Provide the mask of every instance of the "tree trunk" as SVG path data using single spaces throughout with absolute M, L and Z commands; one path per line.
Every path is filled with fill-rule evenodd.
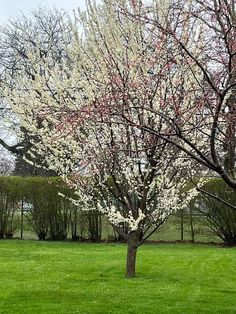
M 128 241 L 127 255 L 126 266 L 126 278 L 130 278 L 135 277 L 136 273 L 136 256 L 138 244 L 138 238 L 136 233 L 134 232 L 132 233 L 131 233 L 129 238 Z

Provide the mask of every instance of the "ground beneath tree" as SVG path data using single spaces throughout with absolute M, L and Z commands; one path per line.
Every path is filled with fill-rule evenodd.
M 38 313 L 47 314 L 77 313 L 82 314 L 113 313 L 117 314 L 180 313 L 236 313 L 236 248 L 223 248 L 215 246 L 183 244 L 147 244 L 140 248 L 137 255 L 137 277 L 132 279 L 124 279 L 125 269 L 126 245 L 118 244 L 62 243 L 12 240 L 1 240 L 0 245 L 0 314 L 7 314 Z

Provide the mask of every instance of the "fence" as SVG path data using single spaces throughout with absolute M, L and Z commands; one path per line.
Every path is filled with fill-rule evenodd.
M 54 234 L 54 240 L 62 240 L 93 241 L 97 242 L 102 241 L 118 241 L 120 240 L 118 235 L 111 225 L 106 217 L 99 214 L 100 213 L 84 212 L 74 207 L 67 209 L 67 216 L 66 223 L 60 219 L 57 219 L 57 223 L 64 223 L 63 227 L 58 231 L 63 234 L 61 237 Z M 223 241 L 220 238 L 214 235 L 208 226 L 207 219 L 198 213 L 191 213 L 188 211 L 181 211 L 172 215 L 168 219 L 148 240 L 151 241 L 185 241 L 211 243 L 219 243 Z M 15 225 L 16 225 L 13 236 L 11 237 L 23 239 L 39 239 L 38 233 L 36 232 L 32 222 L 31 204 L 27 203 L 21 202 L 17 211 L 17 215 L 15 217 Z M 49 233 L 45 238 L 50 239 Z M 55 218 L 52 222 L 55 223 Z M 60 231 L 63 229 L 64 233 Z

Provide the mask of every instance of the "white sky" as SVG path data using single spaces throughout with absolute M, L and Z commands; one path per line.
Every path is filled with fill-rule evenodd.
M 3 24 L 7 22 L 9 18 L 13 18 L 16 17 L 22 13 L 27 16 L 30 12 L 31 11 L 40 7 L 52 8 L 55 7 L 59 9 L 63 9 L 67 11 L 68 13 L 71 12 L 79 6 L 80 8 L 85 9 L 85 0 L 0 0 L 0 24 Z

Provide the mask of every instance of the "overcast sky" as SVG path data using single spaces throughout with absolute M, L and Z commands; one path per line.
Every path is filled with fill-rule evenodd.
M 18 16 L 21 12 L 26 15 L 27 15 L 33 10 L 39 7 L 46 7 L 51 8 L 55 7 L 60 9 L 64 9 L 69 12 L 71 12 L 74 8 L 75 10 L 78 6 L 84 9 L 85 7 L 85 0 L 0 0 L 0 24 L 2 24 L 6 23 L 9 18 L 12 18 Z

